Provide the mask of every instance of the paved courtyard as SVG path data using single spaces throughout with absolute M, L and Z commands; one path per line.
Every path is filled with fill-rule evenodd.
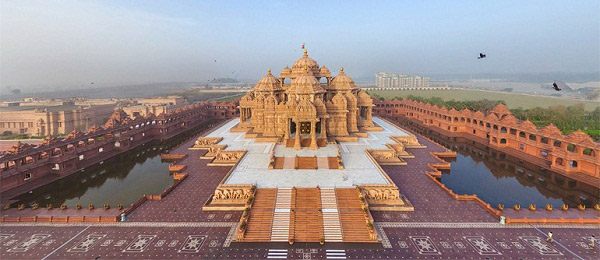
M 233 241 L 236 226 L 241 215 L 241 211 L 201 211 L 202 206 L 231 167 L 210 167 L 206 165 L 210 160 L 197 159 L 207 151 L 186 149 L 196 140 L 192 138 L 170 152 L 174 153 L 190 153 L 181 163 L 187 164 L 189 177 L 162 200 L 147 201 L 129 215 L 126 223 L 78 223 L 66 224 L 44 223 L 0 223 L 0 259 L 159 259 L 182 258 L 209 259 L 456 259 L 596 259 L 600 252 L 600 243 L 591 249 L 589 239 L 593 235 L 600 239 L 600 227 L 591 225 L 502 225 L 479 205 L 469 201 L 456 201 L 424 175 L 427 162 L 436 162 L 429 152 L 446 150 L 417 134 L 420 143 L 426 145 L 427 149 L 407 149 L 415 155 L 415 159 L 406 159 L 408 166 L 383 166 L 400 190 L 415 205 L 415 212 L 372 212 L 375 219 L 375 227 L 382 241 L 380 244 L 328 243 L 322 246 L 317 243 L 238 243 Z M 545 241 L 548 231 L 554 232 L 555 241 L 549 244 Z M 375 146 L 380 145 L 370 136 L 366 141 Z M 350 150 L 356 147 L 346 146 Z

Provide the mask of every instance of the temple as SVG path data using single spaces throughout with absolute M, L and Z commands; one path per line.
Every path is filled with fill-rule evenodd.
M 304 55 L 293 64 L 292 68 L 285 67 L 278 78 L 271 74 L 271 70 L 257 83 L 253 90 L 243 97 L 240 101 L 240 122 L 237 128 L 259 138 L 263 137 L 282 137 L 284 143 L 293 138 L 293 148 L 299 150 L 302 146 L 302 138 L 310 139 L 309 148 L 315 150 L 318 146 L 318 139 L 327 140 L 328 137 L 361 137 L 361 133 L 373 127 L 372 114 L 373 101 L 365 91 L 359 89 L 351 78 L 345 74 L 343 66 L 336 77 L 332 77 L 328 68 L 324 66 L 319 67 L 318 63 L 308 56 L 306 49 Z M 290 79 L 291 83 L 286 83 L 286 79 Z M 324 78 L 326 82 L 320 82 Z

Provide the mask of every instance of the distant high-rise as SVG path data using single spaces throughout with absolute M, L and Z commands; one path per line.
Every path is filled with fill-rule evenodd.
M 376 74 L 376 87 L 379 88 L 429 88 L 429 77 L 420 76 L 416 75 L 405 75 L 394 73 L 390 73 L 380 72 Z

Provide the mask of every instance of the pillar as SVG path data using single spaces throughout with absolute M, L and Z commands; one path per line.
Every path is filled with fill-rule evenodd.
M 297 121 L 295 121 L 296 125 L 295 139 L 294 148 L 296 150 L 300 150 L 301 148 L 300 139 L 300 135 L 299 122 Z
M 327 127 L 326 118 L 322 118 L 321 121 L 321 138 L 325 138 L 327 142 Z
M 316 120 L 311 122 L 311 134 L 310 132 L 311 138 L 310 149 L 313 150 L 317 150 L 318 148 L 318 147 L 316 139 Z
M 290 126 L 289 120 L 286 119 L 285 127 L 284 140 L 283 142 L 285 146 L 286 144 L 287 146 L 287 142 L 289 138 L 289 134 Z

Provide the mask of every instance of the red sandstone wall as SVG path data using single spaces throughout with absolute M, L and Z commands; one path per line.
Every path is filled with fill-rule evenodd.
M 490 146 L 521 158 L 540 161 L 546 164 L 553 170 L 567 175 L 582 174 L 596 178 L 600 178 L 600 145 L 592 140 L 589 136 L 579 131 L 566 136 L 562 134 L 556 127 L 550 126 L 540 129 L 528 121 L 521 121 L 515 118 L 505 106 L 499 105 L 491 112 L 486 115 L 479 111 L 473 112 L 466 109 L 461 111 L 408 100 L 391 100 L 389 101 L 375 101 L 376 106 L 373 111 L 377 115 L 385 117 L 400 117 L 417 121 L 427 127 L 432 127 L 448 136 L 463 136 L 469 138 L 479 138 L 485 141 Z M 574 149 L 569 149 L 570 145 Z
M 48 175 L 65 176 L 123 152 L 155 139 L 167 139 L 183 132 L 201 123 L 215 118 L 222 119 L 236 117 L 238 102 L 218 103 L 209 103 L 205 102 L 193 104 L 179 108 L 175 111 L 157 116 L 151 115 L 146 118 L 137 118 L 120 125 L 108 125 L 104 128 L 100 127 L 90 128 L 87 133 L 73 132 L 67 138 L 59 140 L 48 140 L 37 148 L 27 145 L 22 145 L 0 156 L 0 188 L 2 192 L 25 184 L 37 179 Z M 60 166 L 58 170 L 51 169 L 56 165 Z M 48 155 L 43 159 L 43 153 Z M 83 154 L 83 160 L 78 159 Z M 120 147 L 115 146 L 118 141 Z M 31 178 L 25 179 L 30 174 Z M 102 153 L 98 150 L 102 148 Z

